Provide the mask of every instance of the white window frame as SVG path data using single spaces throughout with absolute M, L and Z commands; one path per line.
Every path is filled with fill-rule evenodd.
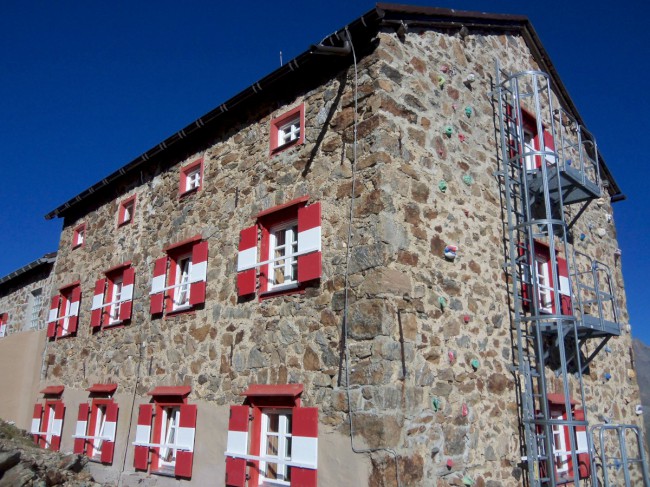
M 46 449 L 51 449 L 51 446 L 53 434 L 55 418 L 55 404 L 46 404 L 47 411 L 47 418 L 48 422 L 47 427 L 45 438 L 46 445 Z
M 94 435 L 92 457 L 93 459 L 97 459 L 101 458 L 101 450 L 103 442 L 103 439 L 101 439 L 104 435 L 105 424 L 106 420 L 106 413 L 107 405 L 103 404 L 98 404 L 96 408 L 96 413 Z
M 135 206 L 134 201 L 135 200 L 130 200 L 123 204 L 123 210 L 122 221 L 119 223 L 123 224 L 127 223 L 131 221 L 133 217 L 133 211 Z
M 112 282 L 112 286 L 111 303 L 109 311 L 109 316 L 108 325 L 117 324 L 123 322 L 120 318 L 120 311 L 122 303 L 123 278 L 123 274 L 116 276 Z
M 61 327 L 62 327 L 62 337 L 68 334 L 69 323 L 70 319 L 70 315 L 72 300 L 72 290 L 68 293 L 62 294 L 62 296 L 65 301 L 63 312 L 63 316 L 64 316 Z M 75 288 L 70 288 L 73 289 Z
M 300 139 L 300 136 L 302 128 L 300 123 L 301 121 L 300 113 L 297 116 L 291 119 L 287 122 L 277 128 L 277 147 L 281 147 L 285 145 L 293 142 Z
M 550 281 L 551 277 L 550 268 L 550 261 L 536 255 L 535 259 L 537 287 L 538 291 L 538 298 L 541 312 L 548 313 L 552 313 L 553 303 L 553 288 Z
M 269 232 L 269 251 L 268 260 L 272 260 L 268 265 L 268 291 L 276 291 L 298 287 L 297 270 L 298 237 L 297 220 L 294 219 L 272 227 Z M 281 283 L 276 283 L 275 272 L 278 269 L 283 269 L 284 281 Z M 277 239 L 276 234 L 284 231 L 285 243 L 279 246 L 275 243 Z M 280 257 L 275 255 L 279 247 L 282 247 L 284 252 Z M 295 267 L 295 279 L 291 279 L 291 274 Z
M 162 418 L 159 442 L 162 445 L 159 450 L 159 469 L 175 468 L 178 450 L 175 446 L 178 439 L 178 435 L 180 419 L 180 406 L 161 406 Z M 163 459 L 171 452 L 171 459 L 167 460 Z
M 43 295 L 42 288 L 34 289 L 30 294 L 30 305 L 29 318 L 28 329 L 32 330 L 36 330 L 41 328 L 40 323 L 40 313 L 43 301 Z
M 534 143 L 535 136 L 531 131 L 524 128 L 523 133 L 523 139 L 524 161 L 525 167 L 527 171 L 534 171 L 537 169 Z
M 177 258 L 175 260 L 176 269 L 174 283 L 174 289 L 172 307 L 172 311 L 189 308 L 190 292 L 190 279 L 192 267 L 192 253 L 190 252 L 181 255 Z M 184 296 L 184 301 L 178 301 L 183 292 Z M 184 273 L 183 267 L 186 262 L 187 266 Z
M 199 188 L 201 184 L 201 168 L 199 164 L 198 166 L 188 171 L 185 175 L 185 192 L 187 192 Z
M 567 453 L 567 440 L 565 433 L 564 425 L 560 424 L 552 424 L 553 444 L 553 453 L 554 461 L 553 461 L 556 474 L 561 475 L 568 473 L 569 469 L 569 456 Z M 562 414 L 556 416 L 552 416 L 552 419 L 559 420 L 563 420 L 564 418 Z
M 268 408 L 262 410 L 261 437 L 259 456 L 263 458 L 274 458 L 281 462 L 286 462 L 291 461 L 291 445 L 286 443 L 288 439 L 290 442 L 292 437 L 289 419 L 292 415 L 292 409 L 284 409 Z M 290 467 L 284 463 L 277 463 L 266 461 L 260 461 L 259 474 L 259 485 L 276 486 L 289 486 L 291 481 L 287 478 Z M 268 438 L 274 436 L 278 439 L 277 446 L 278 454 L 274 455 L 266 451 Z M 269 432 L 269 415 L 278 415 L 278 433 L 273 433 Z M 277 468 L 277 479 L 270 479 L 266 477 L 267 463 L 275 464 Z M 284 455 L 279 452 L 288 452 Z

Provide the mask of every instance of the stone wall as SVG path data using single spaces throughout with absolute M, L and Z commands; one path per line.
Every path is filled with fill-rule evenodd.
M 496 57 L 507 71 L 537 68 L 524 42 L 520 37 L 477 32 L 464 36 L 440 31 L 411 29 L 403 41 L 390 32 L 381 33 L 379 47 L 359 62 L 358 146 L 349 250 L 347 245 L 353 166 L 354 77 L 351 68 L 318 87 L 272 105 L 259 107 L 259 111 L 166 171 L 147 167 L 133 182 L 116 189 L 117 197 L 78 218 L 66 218 L 56 268 L 55 288 L 80 279 L 83 292 L 78 336 L 57 340 L 48 347 L 47 381 L 80 390 L 96 382 L 118 382 L 122 392 L 135 390 L 139 402 L 156 385 L 192 385 L 191 401 L 203 403 L 198 420 L 242 402 L 241 394 L 250 383 L 304 383 L 303 405 L 319 407 L 320 428 L 342 441 L 349 433 L 345 362 L 341 357 L 343 316 L 348 316 L 349 377 L 354 448 L 373 448 L 372 454 L 354 455 L 347 446 L 318 452 L 330 459 L 318 467 L 321 481 L 343 461 L 354 469 L 360 486 L 370 460 L 369 485 L 394 485 L 395 467 L 390 450 L 396 452 L 402 485 L 457 485 L 465 475 L 480 485 L 519 485 L 522 478 L 513 376 L 508 370 L 512 355 L 503 252 L 493 108 L 490 96 Z M 307 194 L 322 205 L 323 274 L 319 284 L 299 294 L 244 301 L 236 299 L 236 261 L 239 231 L 253 224 L 257 212 Z M 163 255 L 162 247 L 200 233 L 209 243 L 207 303 L 192 313 L 162 318 L 149 316 L 149 296 L 154 260 Z M 611 353 L 597 357 L 587 381 L 589 418 L 605 413 L 620 421 L 636 421 L 632 411 L 638 399 L 636 380 L 628 370 L 629 332 L 611 341 Z M 94 283 L 109 267 L 131 260 L 136 271 L 133 319 L 129 325 L 92 334 L 89 324 Z M 575 228 L 589 236 L 579 245 L 614 268 L 625 310 L 620 264 L 614 260 L 616 237 L 608 200 L 593 203 Z M 268 139 L 271 117 L 305 103 L 306 143 L 269 158 Z M 178 198 L 179 168 L 200 156 L 204 157 L 204 185 L 198 193 Z M 116 229 L 118 202 L 137 192 L 135 223 Z M 194 469 L 222 472 L 224 458 L 219 454 L 212 458 L 197 457 Z M 69 247 L 74 227 L 87 222 L 86 246 L 74 250 Z M 458 257 L 452 263 L 442 256 L 445 244 L 459 245 Z M 477 78 L 471 85 L 462 82 L 469 73 Z M 145 351 L 138 368 L 140 343 Z M 225 430 L 212 433 L 225 439 Z M 613 378 L 603 381 L 606 369 Z

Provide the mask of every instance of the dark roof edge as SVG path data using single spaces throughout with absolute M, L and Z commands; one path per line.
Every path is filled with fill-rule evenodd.
M 526 16 L 505 14 L 497 14 L 432 7 L 424 7 L 385 3 L 377 3 L 376 7 L 321 41 L 324 45 L 336 45 L 341 43 L 341 35 L 349 28 L 351 32 L 356 28 L 378 28 L 380 22 L 387 13 L 406 15 L 420 15 L 426 17 L 439 17 L 439 23 L 454 26 L 466 25 L 520 30 L 541 68 L 550 74 L 554 86 L 569 110 L 573 113 L 580 124 L 584 124 L 576 108 L 532 25 Z M 68 210 L 102 188 L 154 158 L 176 143 L 193 135 L 208 123 L 216 119 L 222 114 L 231 110 L 250 98 L 259 95 L 285 76 L 309 63 L 312 53 L 311 47 L 293 59 L 234 96 L 114 172 L 45 215 L 46 220 L 63 216 Z M 612 196 L 621 195 L 621 191 L 604 161 L 599 153 L 603 176 L 610 181 L 609 191 Z
M 5 276 L 0 278 L 0 286 L 26 273 L 31 270 L 35 269 L 41 266 L 49 264 L 53 264 L 56 260 L 57 252 L 51 252 L 36 260 L 16 270 Z

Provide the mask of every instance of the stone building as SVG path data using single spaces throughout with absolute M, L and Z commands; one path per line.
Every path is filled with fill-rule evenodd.
M 32 428 L 38 442 L 88 454 L 96 463 L 95 478 L 134 486 L 144 478 L 156 485 L 275 485 L 552 485 L 583 482 L 603 464 L 601 445 L 587 434 L 587 426 L 602 421 L 637 425 L 638 388 L 629 354 L 631 342 L 611 203 L 624 198 L 528 20 L 523 17 L 381 4 L 47 215 L 63 221 L 48 318 L 47 341 Z M 607 293 L 583 282 L 596 258 L 611 285 Z M 636 478 L 644 473 L 638 463 L 610 473 L 626 471 Z

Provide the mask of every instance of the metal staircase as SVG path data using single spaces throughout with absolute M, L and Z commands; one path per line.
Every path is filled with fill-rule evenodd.
M 553 108 L 556 103 L 548 74 L 538 71 L 527 71 L 509 75 L 502 73 L 497 63 L 495 97 L 500 145 L 500 169 L 497 174 L 500 186 L 504 226 L 505 270 L 508 276 L 513 345 L 513 360 L 521 418 L 522 456 L 525 463 L 528 484 L 532 486 L 556 486 L 571 482 L 575 485 L 588 481 L 593 460 L 591 437 L 586 434 L 588 423 L 582 376 L 588 365 L 612 336 L 619 335 L 618 312 L 609 268 L 581 254 L 577 255 L 569 245 L 569 227 L 565 219 L 565 205 L 582 204 L 578 217 L 590 202 L 601 195 L 597 147 L 593 138 L 562 108 Z M 594 352 L 585 357 L 581 351 L 585 342 L 592 339 L 600 340 Z M 588 270 L 580 270 L 576 263 L 589 266 Z

